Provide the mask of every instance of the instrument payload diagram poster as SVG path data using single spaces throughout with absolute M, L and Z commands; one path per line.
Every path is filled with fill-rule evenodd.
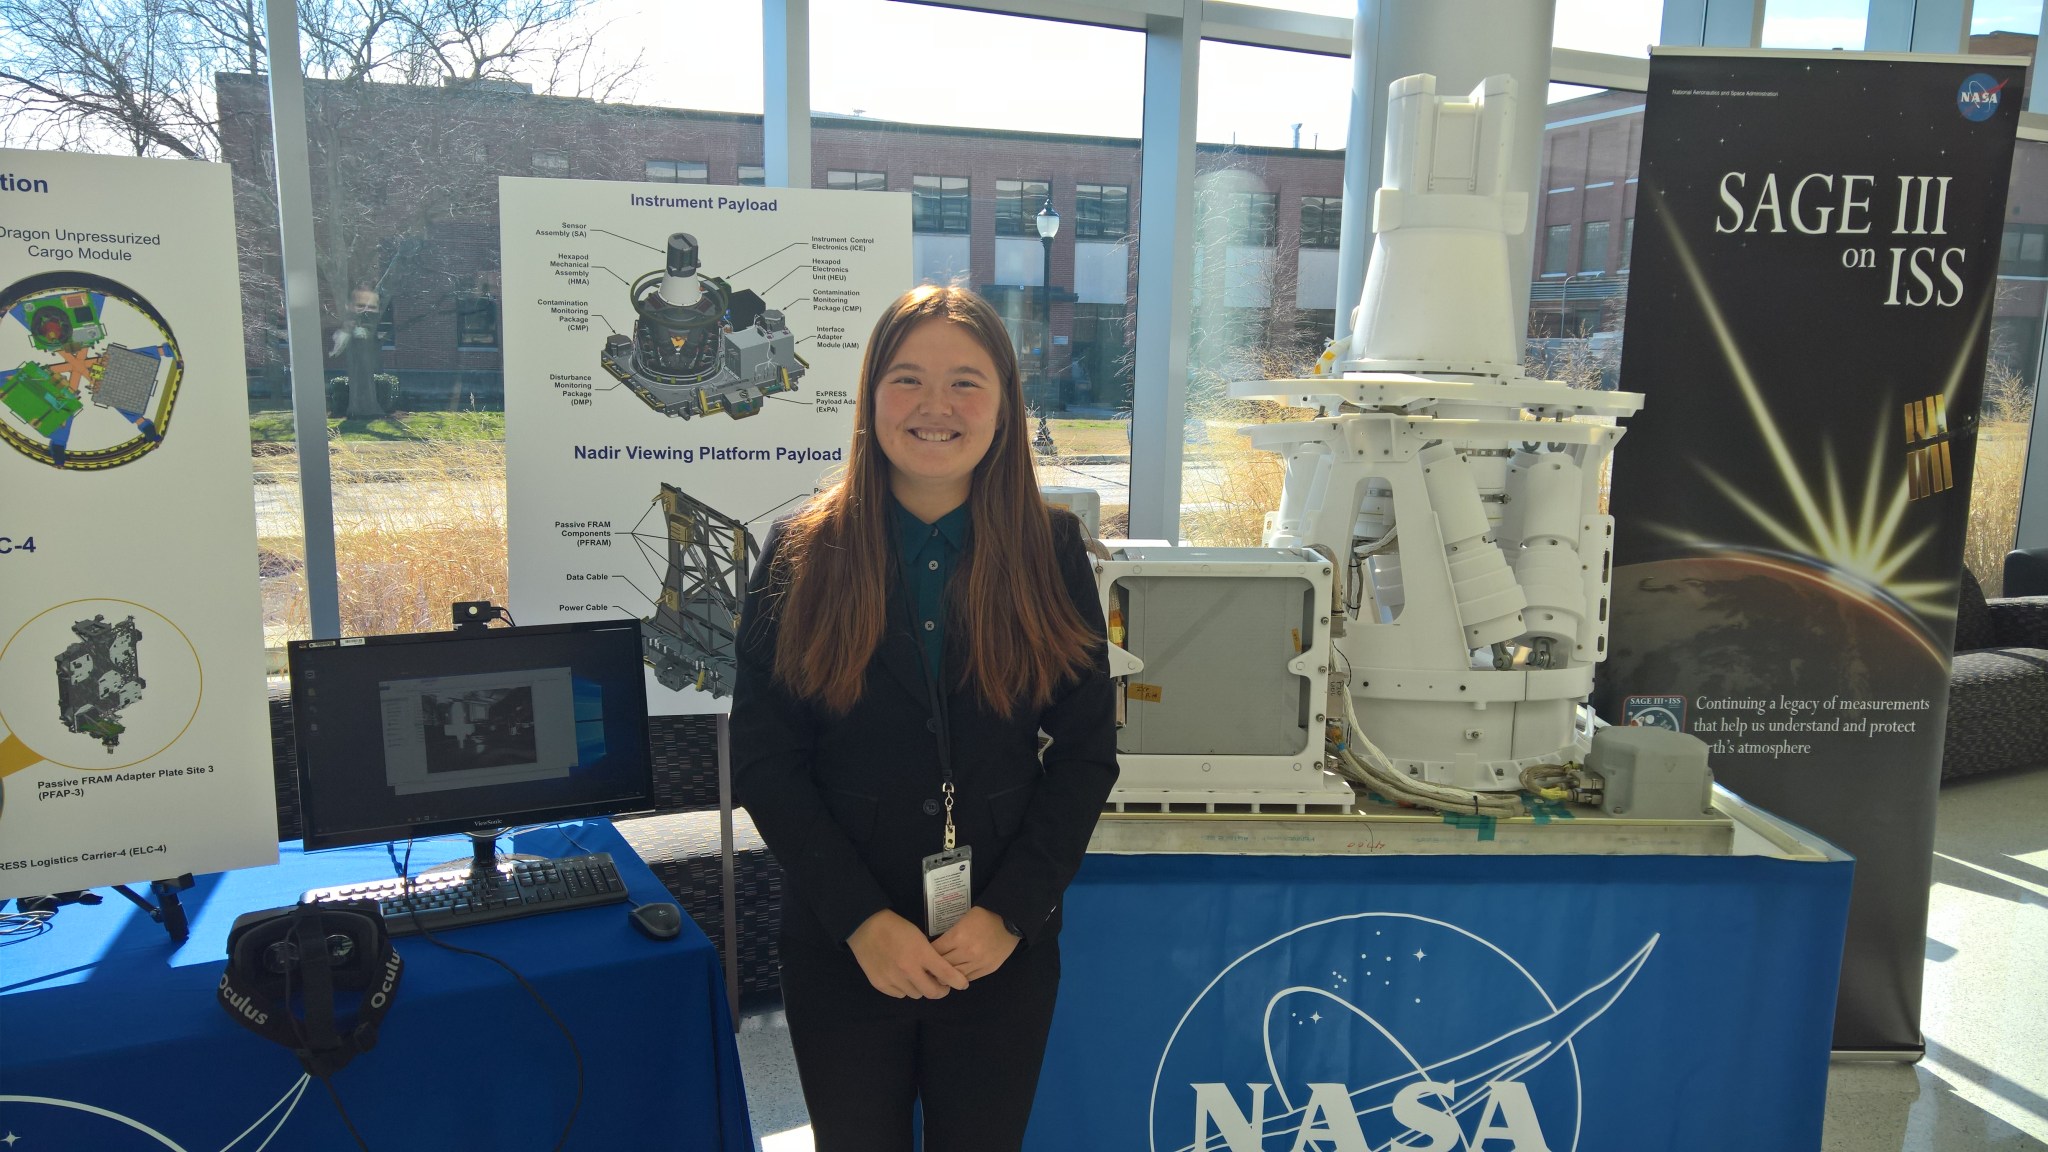
M 814 493 L 827 473 L 845 461 L 866 338 L 881 311 L 912 284 L 908 194 L 505 177 L 500 183 L 510 608 L 520 624 L 631 616 L 641 619 L 651 712 L 664 715 L 723 711 L 732 688 L 737 620 L 747 580 L 769 526 Z
M 0 897 L 35 895 L 270 863 L 276 859 L 275 799 L 267 721 L 237 261 L 229 169 L 217 164 L 0 149 L 6 208 L 0 219 L 0 592 Z

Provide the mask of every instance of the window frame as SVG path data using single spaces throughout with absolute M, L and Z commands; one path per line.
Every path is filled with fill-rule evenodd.
M 1120 241 L 1130 234 L 1130 185 L 1093 182 L 1076 182 L 1074 199 L 1074 235 L 1077 240 L 1107 240 Z M 1116 218 L 1113 228 L 1108 208 L 1116 204 Z
M 1546 277 L 1561 277 L 1570 274 L 1571 247 L 1575 229 L 1573 223 L 1551 224 L 1546 228 L 1544 248 L 1540 256 L 1540 275 Z
M 459 351 L 487 351 L 502 352 L 501 310 L 498 299 L 487 292 L 479 292 L 458 298 L 455 311 L 455 328 L 456 346 Z M 478 330 L 472 321 L 473 317 L 486 310 L 489 315 L 488 327 L 489 337 L 487 343 L 472 338 L 472 333 Z
M 1301 200 L 1301 226 L 1299 247 L 1304 250 L 1324 250 L 1338 248 L 1341 227 L 1342 195 L 1302 195 Z M 1310 213 L 1313 202 L 1317 216 L 1315 226 L 1311 228 Z
M 914 174 L 912 189 L 912 234 L 945 235 L 966 235 L 972 230 L 971 177 L 934 174 Z M 927 218 L 935 216 L 937 227 L 928 226 Z M 935 202 L 937 207 L 935 214 L 930 206 Z M 953 219 L 956 206 L 958 219 Z M 957 180 L 958 188 L 950 186 Z M 925 182 L 937 182 L 935 186 Z
M 1013 236 L 1039 240 L 1035 219 L 1039 211 L 1051 197 L 1052 181 L 1049 177 L 1043 180 L 1034 178 L 998 178 L 996 182 L 995 215 L 995 233 L 998 237 Z M 1015 186 L 1006 190 L 1005 185 Z
M 710 183 L 709 162 L 658 157 L 648 157 L 643 160 L 643 178 L 646 182 L 661 183 L 702 185 Z M 667 166 L 669 175 L 657 174 L 657 165 Z M 688 177 L 684 173 L 686 168 L 692 173 Z
M 865 191 L 887 191 L 887 176 L 885 172 L 843 169 L 829 169 L 826 174 L 826 188 L 832 190 Z M 836 178 L 846 178 L 837 182 Z

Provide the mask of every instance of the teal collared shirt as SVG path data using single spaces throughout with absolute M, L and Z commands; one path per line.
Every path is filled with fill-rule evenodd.
M 969 505 L 965 503 L 928 525 L 898 503 L 894 503 L 896 527 L 904 586 L 909 593 L 915 634 L 922 640 L 927 668 L 936 679 L 942 666 L 945 640 L 945 616 L 944 591 L 970 538 L 971 518 Z

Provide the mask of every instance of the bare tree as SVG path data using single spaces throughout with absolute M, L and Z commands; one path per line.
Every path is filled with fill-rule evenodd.
M 0 126 L 9 142 L 48 148 L 124 149 L 138 155 L 168 155 L 210 160 L 218 155 L 219 135 L 206 79 L 211 65 L 198 62 L 207 52 L 203 32 L 167 0 L 0 0 Z
M 430 230 L 444 222 L 495 207 L 497 168 L 482 140 L 488 120 L 463 114 L 476 101 L 512 90 L 611 99 L 627 94 L 643 58 L 610 58 L 596 50 L 604 27 L 589 17 L 592 0 L 301 0 L 299 33 L 313 174 L 319 276 L 326 320 L 345 332 L 361 328 L 362 290 L 389 295 L 434 272 L 419 259 Z M 268 142 L 267 109 L 254 99 L 224 115 L 220 94 L 232 75 L 259 75 L 268 61 L 262 0 L 0 0 L 0 140 L 37 147 L 223 160 L 223 116 L 246 115 L 240 136 Z M 236 193 L 245 244 L 244 276 L 266 292 L 280 273 L 247 253 L 275 251 L 276 196 L 272 156 L 266 145 L 236 159 Z M 374 387 L 350 388 L 350 415 L 381 415 Z M 348 363 L 352 379 L 376 370 L 360 342 Z M 275 323 L 272 314 L 244 315 L 253 344 Z

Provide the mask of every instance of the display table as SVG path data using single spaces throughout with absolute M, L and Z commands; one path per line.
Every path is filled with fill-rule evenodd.
M 215 1000 L 229 927 L 242 912 L 290 904 L 305 888 L 391 876 L 394 870 L 382 846 L 303 855 L 293 843 L 276 866 L 202 877 L 183 899 L 191 915 L 191 939 L 175 948 L 159 925 L 114 893 L 98 906 L 65 906 L 43 936 L 0 944 L 0 1140 L 20 1149 L 174 1149 L 191 1152 L 356 1148 L 320 1083 L 305 1080 L 293 1054 L 237 1025 Z M 753 1139 L 716 951 L 688 919 L 681 937 L 657 943 L 632 930 L 623 904 L 463 928 L 438 934 L 449 943 L 494 954 L 529 979 L 566 1023 L 580 1048 L 586 1079 L 570 1148 L 749 1150 Z M 406 967 L 377 1046 L 333 1077 L 334 1086 L 370 1148 L 497 1152 L 552 1148 L 576 1098 L 576 1061 L 560 1031 L 507 972 L 484 959 L 445 951 L 415 935 L 395 941 Z M 610 852 L 636 900 L 668 900 L 668 894 L 606 821 L 564 826 L 585 850 Z M 442 838 L 414 846 L 413 872 L 468 853 L 466 839 Z M 545 828 L 519 837 L 516 849 L 555 857 L 578 852 L 560 831 Z
M 1828 844 L 1717 791 L 1717 808 L 1731 827 L 1723 848 L 1691 855 L 1610 853 L 1578 826 L 1561 827 L 1547 855 L 1540 821 L 1506 826 L 1409 816 L 1458 831 L 1450 840 L 1366 819 L 1106 818 L 1092 852 L 1066 895 L 1062 987 L 1027 1148 L 1229 1152 L 1482 1149 L 1486 1152 L 1723 1152 L 1733 1148 L 1818 1149 L 1852 862 Z M 1663 835 L 1638 827 L 1622 839 Z

